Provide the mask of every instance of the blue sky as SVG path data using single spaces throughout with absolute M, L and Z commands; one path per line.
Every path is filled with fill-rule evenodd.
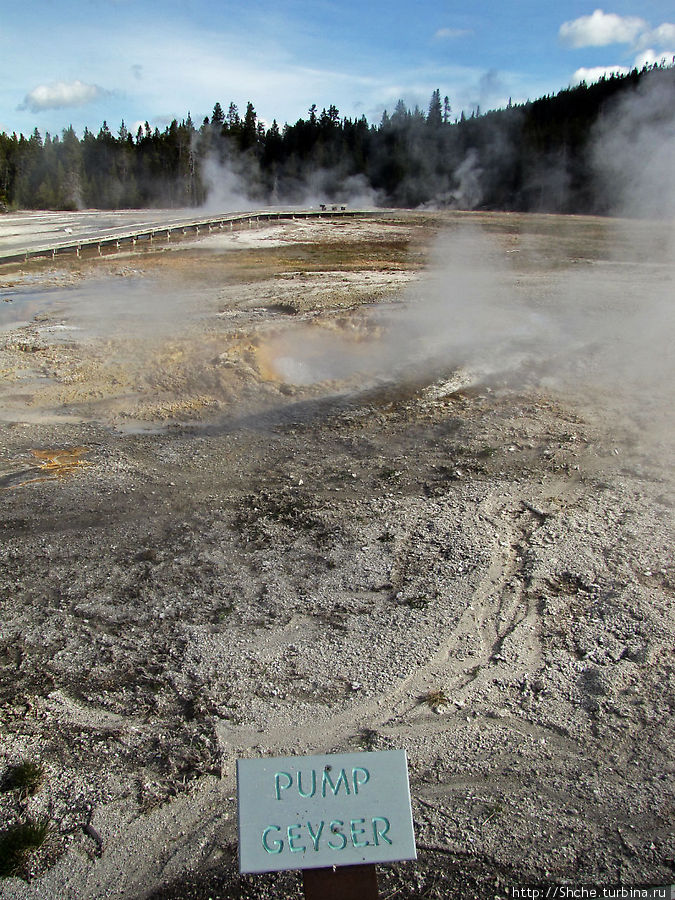
M 378 124 L 384 109 L 392 110 L 399 97 L 426 110 L 432 90 L 448 95 L 454 115 L 480 107 L 485 110 L 555 92 L 583 78 L 591 81 L 608 68 L 624 70 L 675 54 L 675 11 L 671 0 L 619 0 L 603 8 L 576 0 L 556 5 L 545 0 L 409 0 L 249 0 L 245 3 L 213 0 L 34 0 L 27 4 L 0 0 L 0 130 L 59 134 L 70 123 L 80 135 L 85 126 L 96 133 L 104 119 L 115 132 L 123 118 L 129 129 L 146 120 L 162 129 L 172 118 L 183 119 L 189 111 L 197 125 L 219 100 L 225 109 L 234 100 L 242 113 L 249 99 L 263 121 L 295 122 L 315 102 L 319 109 L 335 103 L 343 116 L 364 116 Z

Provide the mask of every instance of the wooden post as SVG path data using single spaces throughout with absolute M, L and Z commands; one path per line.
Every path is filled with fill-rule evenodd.
M 303 883 L 305 900 L 379 900 L 376 866 L 372 864 L 358 865 L 309 869 L 303 871 Z

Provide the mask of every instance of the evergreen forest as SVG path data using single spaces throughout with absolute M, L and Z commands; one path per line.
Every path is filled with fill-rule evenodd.
M 399 207 L 435 207 L 600 214 L 612 211 L 612 196 L 596 177 L 599 132 L 618 117 L 636 114 L 636 123 L 619 133 L 666 123 L 671 131 L 675 97 L 675 68 L 654 66 L 581 85 L 529 102 L 469 116 L 454 116 L 450 99 L 434 90 L 427 109 L 408 109 L 402 100 L 374 126 L 365 119 L 342 118 L 334 105 L 320 111 L 314 106 L 294 124 L 264 126 L 250 101 L 242 115 L 233 102 L 226 111 L 217 101 L 210 116 L 197 126 L 190 117 L 172 121 L 162 132 L 146 123 L 133 135 L 122 122 L 114 133 L 105 121 L 96 135 L 86 129 L 81 139 L 70 126 L 59 136 L 34 132 L 29 136 L 0 133 L 0 209 L 53 209 L 217 206 L 221 210 L 276 204 L 334 202 Z

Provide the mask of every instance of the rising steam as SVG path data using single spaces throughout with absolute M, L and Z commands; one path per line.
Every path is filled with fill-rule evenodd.
M 593 157 L 597 180 L 604 190 L 610 210 L 615 214 L 648 218 L 671 219 L 675 216 L 675 108 L 673 104 L 672 86 L 666 80 L 646 78 L 632 91 L 628 92 L 601 117 L 595 129 L 593 149 Z
M 201 208 L 202 213 L 244 211 L 252 209 L 257 205 L 250 198 L 251 187 L 259 173 L 255 161 L 249 161 L 244 156 L 230 159 L 219 159 L 215 154 L 211 154 L 202 162 L 201 175 L 207 198 Z
M 598 188 L 606 192 L 606 204 L 618 218 L 597 221 L 598 252 L 575 259 L 559 258 L 548 274 L 549 289 L 545 293 L 523 283 L 518 266 L 532 249 L 523 235 L 520 256 L 508 256 L 496 239 L 478 228 L 459 228 L 440 237 L 425 277 L 398 302 L 371 308 L 358 340 L 350 333 L 330 333 L 320 328 L 306 328 L 287 335 L 277 361 L 285 379 L 303 384 L 358 375 L 365 383 L 426 373 L 429 378 L 464 368 L 480 381 L 515 382 L 576 393 L 577 397 L 612 407 L 618 415 L 628 415 L 645 430 L 672 425 L 672 388 L 675 380 L 673 287 L 675 256 L 675 111 L 665 102 L 660 83 L 647 81 L 607 113 L 596 127 L 592 148 Z M 471 178 L 465 181 L 473 193 L 480 190 L 475 166 L 467 165 Z M 559 219 L 561 242 L 575 220 Z M 592 230 L 592 219 L 577 225 Z

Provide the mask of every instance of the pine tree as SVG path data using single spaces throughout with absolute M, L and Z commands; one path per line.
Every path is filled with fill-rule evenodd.
M 237 105 L 233 102 L 230 102 L 227 118 L 229 129 L 235 129 L 239 126 L 240 122 L 240 118 Z
M 451 107 L 448 95 L 445 95 L 443 103 L 443 124 L 449 124 L 451 115 Z
M 220 103 L 216 102 L 213 109 L 211 117 L 211 125 L 214 131 L 222 128 L 225 120 L 225 116 Z
M 443 122 L 442 113 L 442 109 L 440 95 L 440 90 L 436 88 L 433 92 L 431 97 L 427 119 L 427 125 L 433 129 L 439 129 Z
M 399 99 L 396 105 L 393 113 L 391 117 L 391 122 L 400 125 L 410 119 L 411 115 L 403 100 Z
M 249 101 L 247 104 L 246 112 L 241 126 L 241 130 L 239 138 L 239 145 L 241 150 L 246 150 L 255 145 L 257 140 L 257 118 L 253 104 Z

